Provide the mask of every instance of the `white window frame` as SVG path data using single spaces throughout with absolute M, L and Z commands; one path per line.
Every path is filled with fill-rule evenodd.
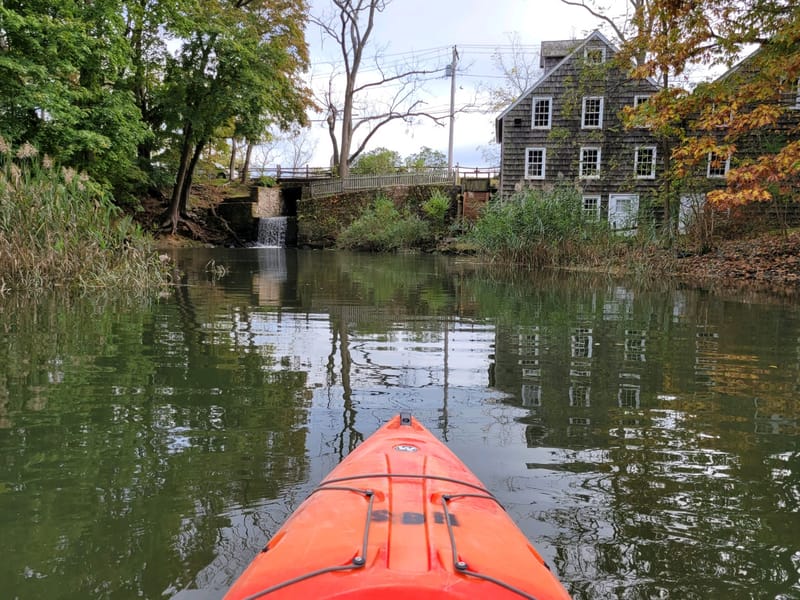
M 531 129 L 551 129 L 552 119 L 552 114 L 553 102 L 552 97 L 536 96 L 532 97 L 531 114 Z M 536 119 L 536 108 L 537 102 L 545 102 L 546 100 L 548 108 L 547 113 L 547 125 L 536 125 L 535 121 Z
M 794 104 L 791 108 L 796 110 L 800 110 L 800 79 L 799 77 L 795 84 L 795 100 Z
M 581 129 L 602 129 L 603 125 L 604 101 L 604 96 L 584 96 L 582 100 Z M 587 102 L 591 100 L 599 100 L 599 107 L 598 124 L 588 125 L 586 123 L 586 112 Z
M 601 217 L 601 195 L 582 195 L 582 205 L 584 214 L 590 215 L 594 218 L 599 221 Z M 587 208 L 587 201 L 593 201 L 595 205 L 591 208 Z
M 602 46 L 598 47 L 590 47 L 586 46 L 588 47 L 584 47 L 584 61 L 588 64 L 603 64 L 606 60 L 606 48 Z M 600 52 L 600 61 L 594 61 L 590 60 L 590 54 L 594 52 Z
M 633 107 L 637 107 L 641 104 L 647 101 L 651 98 L 652 94 L 636 94 L 635 96 L 634 94 L 634 98 Z
M 652 145 L 635 146 L 634 163 L 634 174 L 636 179 L 655 179 L 657 156 L 657 146 Z M 652 150 L 652 159 L 650 171 L 648 174 L 639 174 L 640 152 L 644 150 Z
M 525 150 L 525 173 L 524 178 L 531 180 L 544 180 L 546 176 L 546 147 L 527 147 Z M 531 164 L 529 161 L 529 151 L 541 151 L 542 160 L 541 161 L 541 175 L 531 175 L 529 172 L 529 168 Z
M 727 176 L 730 166 L 730 156 L 727 157 L 724 162 L 724 173 L 721 174 L 717 173 L 712 173 L 712 165 L 714 157 L 717 153 L 712 151 L 708 153 L 707 173 L 706 176 L 710 179 L 723 179 Z
M 602 154 L 602 148 L 599 146 L 581 146 L 579 152 L 579 179 L 599 179 L 601 174 Z M 584 158 L 584 151 L 595 150 L 597 153 L 597 157 L 594 164 L 595 168 L 591 174 L 584 174 L 584 167 L 585 163 Z

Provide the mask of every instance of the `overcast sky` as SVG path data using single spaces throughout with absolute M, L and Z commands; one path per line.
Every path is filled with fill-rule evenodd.
M 383 49 L 389 63 L 415 60 L 426 68 L 442 68 L 449 63 L 453 45 L 457 46 L 460 58 L 457 74 L 456 108 L 471 101 L 479 87 L 495 86 L 503 80 L 490 58 L 495 49 L 510 45 L 508 34 L 518 32 L 521 43 L 537 48 L 543 40 L 582 38 L 600 24 L 585 11 L 556 0 L 393 0 L 382 14 L 378 15 L 371 39 L 372 50 Z M 398 123 L 384 128 L 370 140 L 369 148 L 384 147 L 397 151 L 404 157 L 426 146 L 447 154 L 449 125 L 417 124 L 410 126 Z M 493 138 L 494 115 L 461 114 L 456 117 L 454 131 L 454 162 L 464 166 L 488 166 L 479 147 L 486 147 Z M 307 36 L 311 51 L 311 84 L 316 91 L 327 87 L 331 65 L 339 62 L 337 50 L 330 40 L 323 41 L 316 26 L 309 25 Z M 445 116 L 449 113 L 450 90 L 449 78 L 430 76 L 422 96 L 429 111 Z M 330 162 L 331 145 L 322 121 L 325 114 L 311 114 L 313 137 L 318 140 L 312 166 L 324 166 Z M 312 14 L 319 15 L 330 8 L 328 0 L 312 0 Z M 628 0 L 608 0 L 608 3 L 624 8 Z

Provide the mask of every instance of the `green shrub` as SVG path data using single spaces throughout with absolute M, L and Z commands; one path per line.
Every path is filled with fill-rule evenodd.
M 596 219 L 584 212 L 581 194 L 573 188 L 558 188 L 549 192 L 527 191 L 506 199 L 497 200 L 487 205 L 472 229 L 467 235 L 467 241 L 471 242 L 480 252 L 503 262 L 528 264 L 532 266 L 567 263 L 592 254 L 603 255 L 612 241 L 607 223 Z
M 425 214 L 432 223 L 434 228 L 441 231 L 445 228 L 447 214 L 450 207 L 450 198 L 445 193 L 438 189 L 434 189 L 430 196 L 422 205 L 422 209 Z
M 366 210 L 343 231 L 339 235 L 337 245 L 342 248 L 382 251 L 387 251 L 412 248 L 422 245 L 430 240 L 431 235 L 429 226 L 417 216 L 401 213 L 394 205 L 391 199 L 378 195 L 370 208 Z
M 58 169 L 47 156 L 40 158 L 35 148 L 26 143 L 14 153 L 0 137 L 0 289 L 15 288 L 33 288 L 56 285 L 82 288 L 104 286 L 143 288 L 165 282 L 165 268 L 140 228 L 114 204 L 106 191 L 84 174 L 65 168 Z

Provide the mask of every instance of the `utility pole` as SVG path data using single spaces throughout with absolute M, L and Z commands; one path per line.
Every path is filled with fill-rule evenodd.
M 456 67 L 459 56 L 455 44 L 452 51 L 452 61 L 449 67 L 451 82 L 450 113 L 449 135 L 448 156 L 448 173 L 452 173 L 453 167 L 453 156 L 454 134 L 455 99 L 456 81 Z

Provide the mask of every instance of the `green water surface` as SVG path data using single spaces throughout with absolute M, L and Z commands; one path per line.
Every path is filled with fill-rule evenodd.
M 462 259 L 427 256 L 380 256 L 285 249 L 194 250 L 176 252 L 178 285 L 158 299 L 141 300 L 109 292 L 92 297 L 4 298 L 0 307 L 0 597 L 14 599 L 61 598 L 218 598 L 291 512 L 338 461 L 393 414 L 410 410 L 469 465 L 506 507 L 576 599 L 800 598 L 800 312 L 795 301 L 754 295 L 723 296 L 665 284 L 648 287 L 602 277 L 489 273 Z

